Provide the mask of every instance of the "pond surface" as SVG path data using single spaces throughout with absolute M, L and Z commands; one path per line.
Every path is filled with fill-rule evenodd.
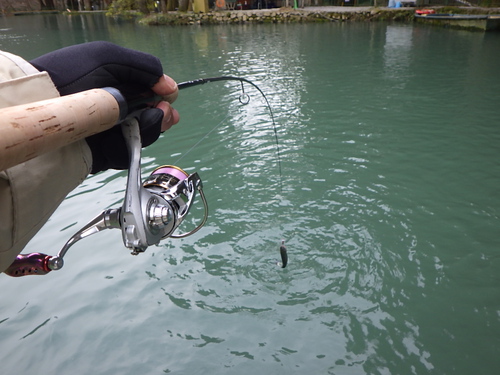
M 15 374 L 177 374 L 494 374 L 500 366 L 500 160 L 500 47 L 500 34 L 467 32 L 409 24 L 357 23 L 168 27 L 144 27 L 95 15 L 78 16 L 35 16 L 0 18 L 0 48 L 30 58 L 67 45 L 103 39 L 155 54 L 162 60 L 166 72 L 178 81 L 232 74 L 250 79 L 264 91 L 273 109 L 279 138 L 281 178 L 271 116 L 260 94 L 249 86 L 244 87 L 252 102 L 245 106 L 238 103 L 242 87 L 237 83 L 214 83 L 182 91 L 176 104 L 182 121 L 143 152 L 143 177 L 160 164 L 174 164 L 201 175 L 210 208 L 208 224 L 196 234 L 181 240 L 167 240 L 134 258 L 123 246 L 119 231 L 106 231 L 83 240 L 69 250 L 64 269 L 42 277 L 11 278 L 1 275 L 0 354 L 2 373 Z M 71 194 L 25 251 L 55 254 L 74 233 L 105 208 L 121 206 L 127 178 L 125 172 L 108 171 L 89 178 Z M 281 237 L 288 243 L 289 263 L 285 270 L 276 266 Z M 202 217 L 201 204 L 191 212 L 184 229 L 195 226 Z

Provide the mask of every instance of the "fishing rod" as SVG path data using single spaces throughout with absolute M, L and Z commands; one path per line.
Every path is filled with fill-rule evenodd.
M 55 257 L 41 253 L 20 254 L 5 273 L 15 277 L 30 275 L 43 275 L 62 268 L 64 264 L 63 259 L 70 247 L 82 239 L 106 229 L 121 229 L 124 246 L 130 249 L 132 254 L 136 255 L 143 252 L 151 245 L 157 245 L 166 238 L 184 238 L 197 232 L 206 223 L 208 216 L 208 204 L 204 194 L 202 181 L 197 172 L 189 174 L 179 167 L 171 165 L 164 165 L 157 168 L 142 183 L 141 178 L 141 141 L 137 114 L 143 106 L 163 99 L 157 96 L 147 97 L 127 103 L 127 108 L 132 114 L 127 116 L 120 124 L 126 142 L 130 160 L 124 201 L 121 207 L 105 210 L 73 235 L 65 244 Z M 240 81 L 242 89 L 241 104 L 248 104 L 249 98 L 245 93 L 243 83 L 248 83 L 257 89 L 264 98 L 271 115 L 276 142 L 280 184 L 282 190 L 281 164 L 277 129 L 271 107 L 265 95 L 257 85 L 244 78 L 229 76 L 205 78 L 180 83 L 177 87 L 181 89 L 218 81 Z M 189 212 L 198 193 L 204 207 L 204 216 L 196 227 L 189 232 L 174 234 Z M 287 251 L 283 239 L 280 248 L 281 260 L 280 267 L 285 268 L 288 261 Z M 123 104 L 123 97 L 114 89 L 107 89 L 119 103 Z

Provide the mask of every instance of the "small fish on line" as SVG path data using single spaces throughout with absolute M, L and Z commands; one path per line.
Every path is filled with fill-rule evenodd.
M 284 244 L 285 241 L 283 239 L 280 248 L 281 262 L 276 263 L 282 267 L 280 268 L 284 268 L 287 266 L 288 260 L 287 250 Z

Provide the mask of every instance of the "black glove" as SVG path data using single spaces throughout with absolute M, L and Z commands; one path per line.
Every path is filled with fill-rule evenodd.
M 110 87 L 116 88 L 129 100 L 135 99 L 141 94 L 150 90 L 164 73 L 160 60 L 152 55 L 118 46 L 109 42 L 97 41 L 63 48 L 34 59 L 30 63 L 40 71 L 47 71 L 61 95 L 67 95 L 95 88 Z M 115 169 L 126 169 L 129 165 L 129 157 L 125 141 L 119 126 L 90 137 L 86 139 L 92 152 L 93 162 L 91 173 L 96 173 L 110 168 Z M 142 147 L 148 146 L 157 140 L 161 132 L 161 124 L 163 116 L 163 110 L 153 108 L 143 112 L 140 119 Z

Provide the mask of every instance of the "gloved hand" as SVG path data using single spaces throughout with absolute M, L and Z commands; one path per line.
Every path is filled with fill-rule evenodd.
M 169 77 L 163 74 L 162 65 L 158 58 L 149 54 L 121 47 L 108 42 L 99 41 L 72 46 L 57 50 L 37 58 L 29 62 L 40 71 L 47 71 L 61 95 L 67 95 L 95 88 L 110 87 L 117 88 L 129 100 L 137 98 L 141 94 L 151 90 L 164 97 L 171 102 L 176 98 L 178 92 L 176 83 Z M 96 173 L 110 168 L 115 169 L 126 169 L 130 163 L 125 140 L 119 126 L 90 137 L 86 139 L 92 152 L 93 162 L 91 173 Z M 167 101 L 161 101 L 154 108 L 143 111 L 140 119 L 142 144 L 144 148 L 157 140 L 161 132 L 166 130 L 179 121 L 179 115 Z

